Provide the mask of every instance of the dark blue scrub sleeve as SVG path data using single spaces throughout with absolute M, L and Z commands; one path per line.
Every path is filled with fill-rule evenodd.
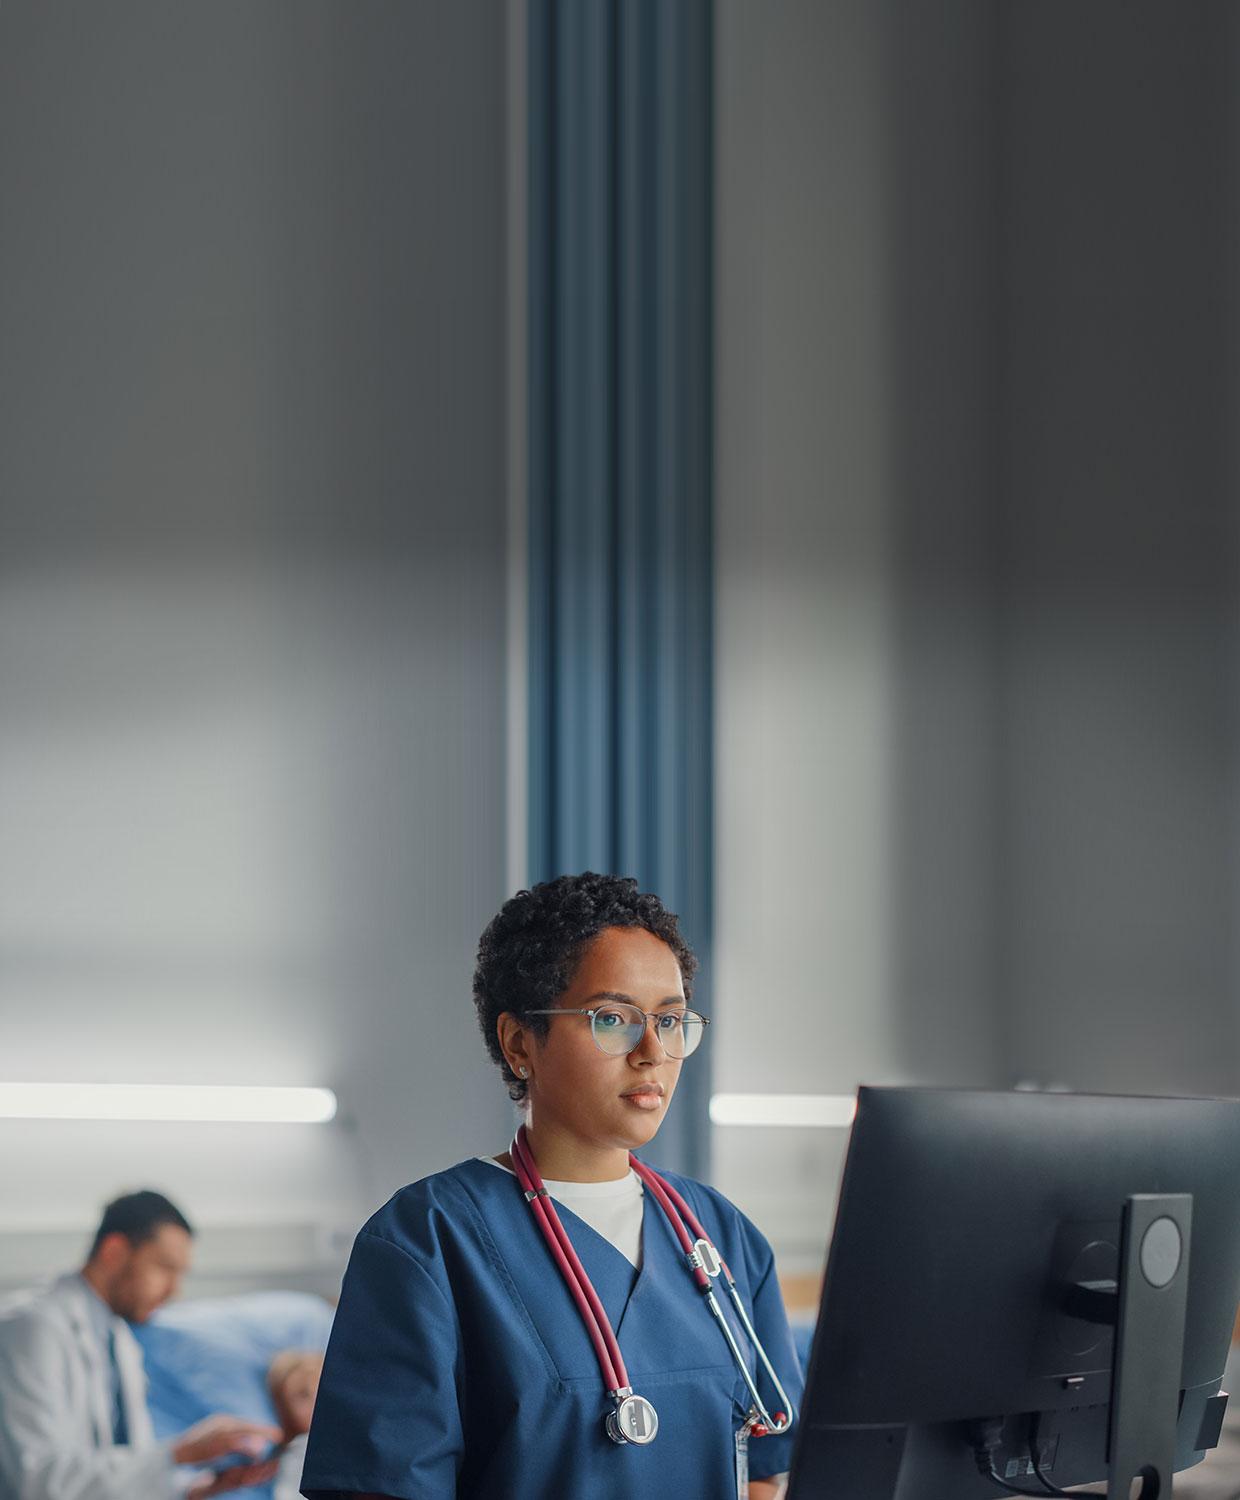
M 442 1499 L 455 1494 L 463 1447 L 459 1392 L 459 1341 L 455 1311 L 428 1271 L 398 1246 L 364 1229 L 353 1248 L 327 1352 L 309 1438 L 301 1494 L 316 1500 L 370 1492 L 403 1500 Z

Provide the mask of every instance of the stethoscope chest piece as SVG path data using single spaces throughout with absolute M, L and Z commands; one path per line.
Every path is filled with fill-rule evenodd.
M 628 1394 L 619 1401 L 614 1410 L 607 1415 L 605 1423 L 607 1432 L 612 1441 L 621 1444 L 630 1442 L 641 1445 L 651 1443 L 657 1434 L 659 1423 L 657 1412 L 651 1402 L 640 1395 Z

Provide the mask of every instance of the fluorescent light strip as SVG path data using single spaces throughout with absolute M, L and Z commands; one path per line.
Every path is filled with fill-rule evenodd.
M 854 1095 L 742 1094 L 715 1094 L 710 1101 L 710 1117 L 713 1123 L 720 1125 L 821 1127 L 829 1128 L 849 1128 L 855 1116 L 856 1102 Z
M 0 1119 L 33 1119 L 261 1123 L 326 1123 L 336 1115 L 337 1101 L 332 1090 L 316 1087 L 209 1086 L 201 1085 L 0 1082 Z

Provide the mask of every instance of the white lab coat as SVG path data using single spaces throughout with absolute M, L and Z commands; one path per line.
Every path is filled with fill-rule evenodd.
M 64 1276 L 23 1306 L 0 1320 L 0 1495 L 5 1500 L 168 1500 L 182 1493 L 185 1486 L 171 1457 L 171 1443 L 156 1444 L 146 1401 L 146 1382 L 141 1350 L 126 1324 L 118 1319 L 113 1340 L 130 1443 L 118 1447 L 113 1443 L 111 1377 L 107 1350 L 101 1346 L 91 1319 L 88 1300 L 93 1294 L 78 1275 Z

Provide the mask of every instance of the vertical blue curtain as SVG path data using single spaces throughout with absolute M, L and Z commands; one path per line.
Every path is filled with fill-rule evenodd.
M 708 1014 L 712 938 L 712 263 L 711 122 L 712 33 L 710 0 L 529 0 L 529 107 L 529 872 L 531 881 L 585 869 L 630 874 L 679 913 L 684 932 L 704 963 L 696 999 Z M 678 1098 L 651 1155 L 669 1167 L 700 1173 L 706 1169 L 709 1044 L 683 1071 Z

